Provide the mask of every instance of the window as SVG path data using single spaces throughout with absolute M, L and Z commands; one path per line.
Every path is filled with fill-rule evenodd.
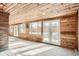
M 18 25 L 14 25 L 14 36 L 18 36 Z
M 12 34 L 13 30 L 13 26 L 10 26 L 9 28 L 9 32 L 11 32 Z
M 19 24 L 19 33 L 25 33 L 25 24 Z
M 60 45 L 60 20 L 59 19 L 55 19 L 55 20 L 48 21 L 44 21 L 43 24 L 43 42 L 49 43 L 53 44 Z
M 52 34 L 51 39 L 52 39 L 51 42 L 55 44 L 60 44 L 60 20 L 58 19 L 59 20 L 55 20 L 51 21 L 51 36 Z
M 44 21 L 43 24 L 43 42 L 49 43 L 50 41 L 50 22 L 48 21 Z
M 37 34 L 41 34 L 41 22 L 37 22 Z
M 41 22 L 33 22 L 31 23 L 30 24 L 30 32 L 28 33 L 33 34 L 41 34 Z

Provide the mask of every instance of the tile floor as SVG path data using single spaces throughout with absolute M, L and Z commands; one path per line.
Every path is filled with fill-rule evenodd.
M 0 52 L 0 56 L 76 56 L 77 55 L 77 51 L 75 50 L 64 48 L 52 45 L 44 44 L 45 43 L 40 43 L 29 41 L 22 40 L 18 38 L 13 37 L 9 37 L 9 49 L 3 52 Z

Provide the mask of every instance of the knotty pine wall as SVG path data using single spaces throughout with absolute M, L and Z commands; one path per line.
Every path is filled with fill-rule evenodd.
M 60 31 L 61 40 L 60 38 L 61 42 L 60 41 L 61 45 L 59 45 L 66 48 L 70 48 L 77 49 L 78 47 L 78 35 L 77 37 L 78 33 L 77 35 L 78 29 L 77 25 L 78 27 L 78 22 L 77 24 L 78 20 L 77 18 L 79 18 L 77 16 L 79 15 L 77 13 L 73 13 L 71 14 L 70 14 L 58 17 L 53 18 L 49 18 L 52 20 L 56 18 L 60 18 L 60 22 L 61 26 L 60 24 L 60 29 L 61 33 Z M 26 32 L 26 33 L 30 34 L 28 32 L 30 31 L 27 29 Z M 44 20 L 48 20 L 50 19 L 46 19 Z M 42 20 L 41 18 L 40 22 Z M 29 23 L 28 22 L 28 24 L 29 24 Z
M 78 51 L 79 49 L 79 9 L 78 11 Z
M 8 33 L 9 21 L 9 14 L 5 12 L 0 11 L 0 51 L 2 51 L 8 48 Z
M 60 26 L 61 30 L 60 28 L 61 32 L 61 46 L 68 48 L 77 48 L 78 46 L 78 40 L 77 36 L 78 38 L 77 33 L 78 29 L 77 31 L 78 27 L 76 26 L 78 25 L 77 21 L 78 23 L 77 14 L 73 14 L 75 15 L 71 15 L 66 17 L 62 17 L 61 20 L 61 28 Z

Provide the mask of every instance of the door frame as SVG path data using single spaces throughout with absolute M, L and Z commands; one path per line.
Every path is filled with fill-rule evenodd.
M 50 28 L 49 30 L 49 36 L 50 38 L 49 38 L 49 42 L 51 42 L 51 39 L 52 39 L 52 34 L 51 34 L 51 30 L 52 28 L 51 28 L 51 21 L 53 21 L 53 20 L 46 20 L 46 21 L 43 21 L 43 24 L 44 24 L 44 22 L 49 22 L 49 26 L 50 26 L 49 28 Z M 54 19 L 54 20 L 59 20 L 59 33 L 60 33 L 60 35 L 59 35 L 59 43 L 53 45 L 60 45 L 61 44 L 61 32 L 60 31 L 61 22 L 60 22 L 60 19 Z M 48 43 L 48 44 L 53 44 L 53 43 Z M 47 42 L 45 42 L 43 41 L 44 43 L 47 43 Z M 44 40 L 44 38 L 43 39 Z M 44 26 L 44 25 L 43 25 Z M 44 28 L 44 27 L 43 28 Z M 44 31 L 43 31 L 44 32 Z

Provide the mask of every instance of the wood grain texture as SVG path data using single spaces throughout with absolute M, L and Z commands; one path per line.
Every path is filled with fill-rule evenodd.
M 38 4 L 39 3 L 35 4 L 31 3 L 30 4 L 24 3 L 26 4 L 4 4 L 8 7 L 4 10 L 10 12 L 10 19 L 9 17 L 10 22 L 9 23 L 10 25 L 13 24 L 26 23 L 40 20 L 43 21 L 52 19 L 53 20 L 55 18 L 60 18 L 61 20 L 61 46 L 68 48 L 77 48 L 78 43 L 77 40 L 77 32 L 78 28 L 77 30 L 78 26 L 77 28 L 78 22 L 77 24 L 78 19 L 77 21 L 77 17 L 76 13 L 79 8 L 79 4 L 75 3 L 69 3 L 71 4 L 66 3 L 62 3 L 64 4 L 60 3 L 56 4 L 56 3 Z M 27 31 L 29 31 L 28 29 Z
M 77 35 L 77 28 L 78 22 L 77 24 L 78 18 L 77 20 L 77 15 L 76 15 L 69 17 L 65 17 L 61 18 L 61 46 L 68 48 L 78 48 L 78 45 L 77 42 L 78 44 L 77 40 L 78 42 Z
M 0 12 L 0 51 L 7 49 L 8 49 L 8 33 L 9 21 L 9 14 L 5 12 Z
M 49 18 L 51 18 L 65 15 L 71 13 L 76 12 L 79 8 L 79 4 L 77 3 L 22 3 L 24 4 L 20 3 L 3 3 L 5 6 L 6 7 L 2 10 L 9 12 L 10 14 L 10 20 L 12 20 L 8 23 L 12 24 L 21 23 L 27 21 L 25 22 L 29 21 L 32 21 L 40 19 Z

